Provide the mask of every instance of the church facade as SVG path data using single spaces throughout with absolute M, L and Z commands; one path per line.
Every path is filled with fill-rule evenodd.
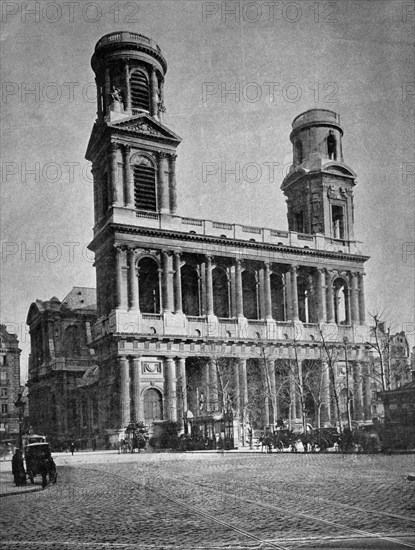
M 367 259 L 354 235 L 353 192 L 356 174 L 344 161 L 342 146 L 343 131 L 338 113 L 324 109 L 312 109 L 295 117 L 292 125 L 293 165 L 280 186 L 287 202 L 288 230 L 236 224 L 179 215 L 177 202 L 176 159 L 181 138 L 163 123 L 166 61 L 155 41 L 134 32 L 109 33 L 98 41 L 91 61 L 97 83 L 97 115 L 85 157 L 93 164 L 95 232 L 89 248 L 95 253 L 97 293 L 97 320 L 93 329 L 92 343 L 98 367 L 99 431 L 120 439 L 128 423 L 140 421 L 151 427 L 168 420 L 179 423 L 185 431 L 199 419 L 232 417 L 235 444 L 245 444 L 244 430 L 247 425 L 263 429 L 281 420 L 293 422 L 306 419 L 326 426 L 345 419 L 346 404 L 355 420 L 370 419 L 371 392 L 365 311 L 364 266 Z

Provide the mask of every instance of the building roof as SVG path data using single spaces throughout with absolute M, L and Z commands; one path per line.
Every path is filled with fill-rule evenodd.
M 54 295 L 50 300 L 44 301 L 38 299 L 30 305 L 26 323 L 30 325 L 34 317 L 46 311 L 55 311 L 57 312 L 70 310 L 75 311 L 84 310 L 94 312 L 96 311 L 96 289 L 87 287 L 73 287 L 71 291 L 66 295 L 62 302 Z

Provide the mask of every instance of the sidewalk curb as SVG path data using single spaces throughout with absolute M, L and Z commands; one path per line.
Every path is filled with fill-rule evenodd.
M 40 487 L 36 487 L 38 488 L 34 488 L 20 491 L 6 492 L 3 493 L 2 491 L 0 494 L 0 498 L 8 496 L 17 495 L 21 495 L 23 494 L 36 492 L 41 491 L 44 489 Z

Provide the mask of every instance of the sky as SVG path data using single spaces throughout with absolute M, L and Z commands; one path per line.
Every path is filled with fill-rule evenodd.
M 383 1 L 240 1 L 162 0 L 121 2 L 100 0 L 93 2 L 2 2 L 1 195 L 1 322 L 18 335 L 22 350 L 21 365 L 24 382 L 30 346 L 26 317 L 31 302 L 57 296 L 61 301 L 73 286 L 96 286 L 92 254 L 86 247 L 92 239 L 93 213 L 92 178 L 84 156 L 96 113 L 94 75 L 89 63 L 96 43 L 104 34 L 120 30 L 134 31 L 155 39 L 168 63 L 165 87 L 166 113 L 162 122 L 183 138 L 177 157 L 178 211 L 180 215 L 287 230 L 286 205 L 280 186 L 293 157 L 289 136 L 293 118 L 309 108 L 326 108 L 339 112 L 344 131 L 343 148 L 345 162 L 358 174 L 355 195 L 355 238 L 363 243 L 363 252 L 371 257 L 366 266 L 366 303 L 369 313 L 385 311 L 393 331 L 405 330 L 414 345 L 414 94 L 414 3 L 393 0 Z

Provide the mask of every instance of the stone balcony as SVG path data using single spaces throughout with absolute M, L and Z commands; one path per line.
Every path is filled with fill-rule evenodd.
M 357 255 L 363 255 L 361 242 L 329 238 L 321 234 L 307 234 L 284 230 L 280 230 L 248 225 L 234 224 L 202 219 L 161 214 L 153 212 L 137 211 L 131 209 L 114 207 L 107 214 L 93 229 L 96 236 L 108 223 L 123 224 L 132 226 L 165 230 L 171 232 L 175 231 L 186 234 L 208 236 L 231 240 L 269 244 L 306 249 L 310 249 L 331 252 L 338 252 Z

